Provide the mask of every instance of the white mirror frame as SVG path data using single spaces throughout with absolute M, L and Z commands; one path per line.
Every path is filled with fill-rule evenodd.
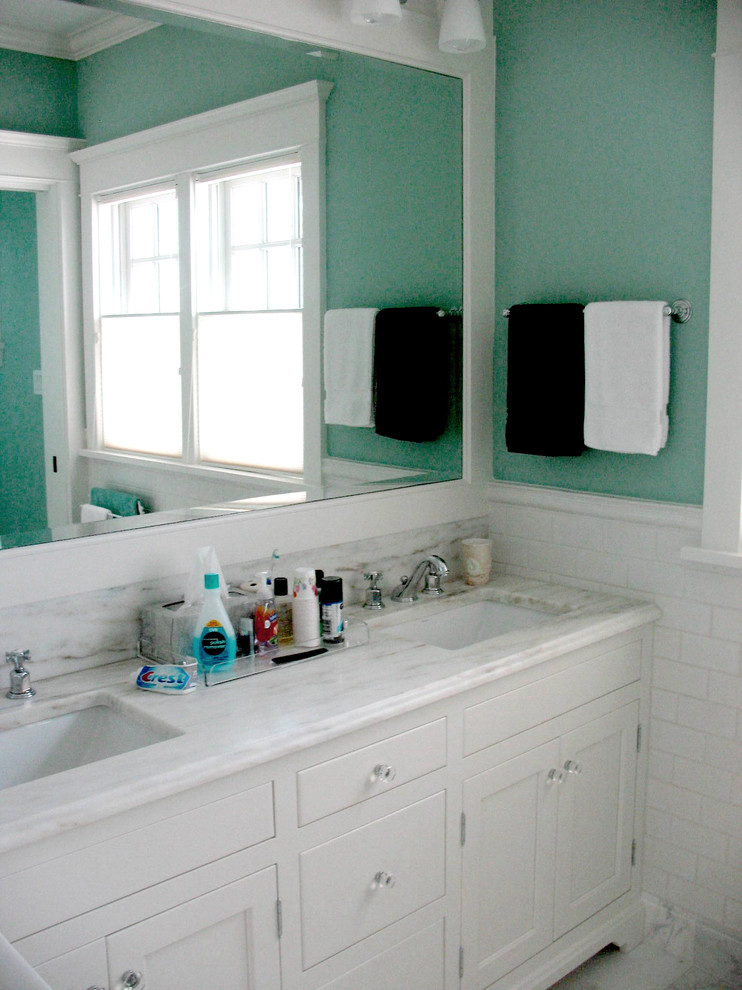
M 366 27 L 353 26 L 345 16 L 347 0 L 131 0 L 136 6 L 201 18 L 323 46 L 335 47 L 459 77 L 463 85 L 464 327 L 463 480 L 303 504 L 291 507 L 220 517 L 0 551 L 0 601 L 7 607 L 161 578 L 188 571 L 196 547 L 214 545 L 223 566 L 269 556 L 274 548 L 291 553 L 485 516 L 486 486 L 492 475 L 492 340 L 494 324 L 494 113 L 495 55 L 493 39 L 482 52 L 465 56 L 449 56 L 437 50 L 438 19 L 410 6 L 399 25 Z M 492 37 L 492 1 L 483 0 L 482 7 L 488 37 Z M 64 298 L 65 287 L 57 284 L 57 300 Z

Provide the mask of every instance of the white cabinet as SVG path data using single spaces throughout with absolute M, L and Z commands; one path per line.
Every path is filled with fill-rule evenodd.
M 300 862 L 302 937 L 302 961 L 306 969 L 443 896 L 445 889 L 445 793 L 438 793 L 302 853 Z
M 483 990 L 625 893 L 630 888 L 637 753 L 638 701 L 617 709 L 465 781 L 463 806 L 466 819 L 466 839 L 463 851 L 463 910 L 462 943 L 466 964 L 462 986 L 467 990 Z
M 38 973 L 49 985 L 54 990 L 88 990 L 93 987 L 104 988 L 108 986 L 108 971 L 105 940 L 99 939 L 92 943 L 80 947 L 39 965 L 36 968 Z
M 268 869 L 234 882 L 111 935 L 106 939 L 110 985 L 114 989 L 124 984 L 123 975 L 128 972 L 141 973 L 141 986 L 153 990 L 183 990 L 188 987 L 199 988 L 217 987 L 221 990 L 266 990 L 280 987 L 279 945 L 276 912 L 277 889 L 275 868 Z
M 114 990 L 133 987 L 149 990 L 183 990 L 188 987 L 217 987 L 222 990 L 276 990 L 280 985 L 279 941 L 276 910 L 277 898 L 276 868 L 271 867 L 204 894 L 39 965 L 36 969 L 53 990 L 85 990 L 94 986 Z
M 322 990 L 444 990 L 444 920 L 439 922 L 416 933 L 390 949 L 378 955 L 347 973 L 323 985 Z
M 559 826 L 556 856 L 556 882 L 555 939 L 575 927 L 627 891 L 630 887 L 633 834 L 635 786 L 637 758 L 638 703 L 633 703 L 589 723 L 562 737 L 559 765 L 565 776 L 557 787 L 559 800 Z
M 548 782 L 549 770 L 558 765 L 559 743 L 554 741 L 475 776 L 464 784 L 464 813 L 466 817 L 466 838 L 463 855 L 462 945 L 466 962 L 464 989 L 485 987 L 551 943 L 554 896 L 554 866 L 556 850 L 556 788 Z
M 630 631 L 451 692 L 346 734 L 52 838 L 18 857 L 0 855 L 0 928 L 55 990 L 122 989 L 125 973 L 141 973 L 145 990 L 373 990 L 542 990 L 611 940 L 622 944 L 641 927 L 640 874 L 632 865 L 632 840 L 640 835 L 644 756 L 637 763 L 636 734 L 640 706 L 646 702 L 649 635 Z
M 324 816 L 378 796 L 446 765 L 446 718 L 441 718 L 415 728 L 302 770 L 297 775 L 298 815 L 300 825 L 305 825 Z

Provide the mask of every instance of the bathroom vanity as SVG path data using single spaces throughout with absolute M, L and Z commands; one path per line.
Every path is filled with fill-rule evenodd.
M 140 693 L 133 684 L 136 660 L 40 682 L 37 701 L 0 705 L 0 727 L 99 703 L 163 729 L 170 739 L 4 790 L 0 807 L 0 929 L 55 990 L 146 986 L 150 990 L 214 986 L 224 990 L 444 990 L 540 990 L 606 944 L 634 945 L 644 934 L 639 896 L 646 750 L 640 735 L 647 716 L 651 624 L 660 614 L 654 605 L 507 577 L 477 590 L 456 586 L 444 599 L 385 610 L 370 620 L 370 644 L 179 697 Z M 532 624 L 456 649 L 424 642 L 420 624 L 449 612 L 492 598 L 535 609 Z

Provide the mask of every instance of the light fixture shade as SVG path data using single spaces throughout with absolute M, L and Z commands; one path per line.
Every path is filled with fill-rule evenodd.
M 486 47 L 486 38 L 479 0 L 445 0 L 439 36 L 439 48 L 446 53 L 463 54 L 479 51 Z
M 350 11 L 350 19 L 353 23 L 365 25 L 392 23 L 400 20 L 402 15 L 400 0 L 353 0 Z

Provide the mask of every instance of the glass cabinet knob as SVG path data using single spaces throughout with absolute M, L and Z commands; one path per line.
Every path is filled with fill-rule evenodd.
M 372 781 L 387 783 L 393 780 L 396 776 L 396 769 L 392 766 L 380 763 L 374 767 L 372 774 Z
M 396 878 L 392 875 L 384 871 L 380 871 L 375 874 L 374 881 L 374 887 L 377 889 L 390 889 L 396 884 Z

